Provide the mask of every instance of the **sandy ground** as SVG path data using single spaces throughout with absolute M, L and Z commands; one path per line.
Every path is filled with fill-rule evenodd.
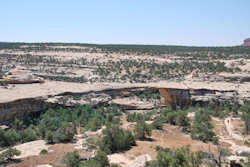
M 165 148 L 169 148 L 174 149 L 181 147 L 184 147 L 190 145 L 191 152 L 192 151 L 205 151 L 210 152 L 208 151 L 215 152 L 216 150 L 216 146 L 215 146 L 211 143 L 204 143 L 200 141 L 196 140 L 192 140 L 190 136 L 185 134 L 181 131 L 180 127 L 176 126 L 164 125 L 163 129 L 162 131 L 156 130 L 152 131 L 152 136 L 148 139 L 150 140 L 141 141 L 137 141 L 136 144 L 138 144 L 130 149 L 130 150 L 120 153 L 109 155 L 110 162 L 122 164 L 121 166 L 124 167 L 131 163 L 134 160 L 138 157 L 147 153 L 152 159 L 156 159 L 157 153 L 155 149 L 156 146 L 161 146 Z M 122 124 L 122 128 L 128 130 L 133 130 L 135 123 L 128 122 L 127 123 L 125 113 L 120 121 L 124 124 Z
M 78 150 L 81 156 L 85 157 L 89 157 L 91 154 L 90 152 L 86 152 L 82 151 L 82 142 L 86 139 L 81 135 L 76 135 L 75 138 L 76 139 L 74 143 L 60 144 L 49 145 L 43 140 L 39 140 L 26 143 L 18 145 L 13 148 L 15 148 L 21 151 L 21 155 L 14 158 L 22 161 L 19 163 L 9 165 L 9 166 L 14 167 L 51 167 L 52 165 L 55 167 L 59 166 L 61 167 L 62 163 L 62 159 L 64 155 L 68 152 L 71 152 L 75 150 Z M 41 150 L 42 150 L 45 149 L 49 152 L 48 153 L 44 155 L 40 155 Z
M 64 156 L 68 152 L 72 152 L 76 150 L 74 143 L 68 143 L 66 144 L 58 144 L 52 145 L 47 149 L 50 151 L 46 154 L 42 155 L 31 155 L 27 157 L 21 158 L 21 162 L 13 164 L 10 164 L 9 167 L 36 167 L 39 165 L 50 165 L 54 167 L 62 167 L 62 160 Z M 78 150 L 79 154 L 83 157 L 87 157 L 91 154 L 88 152 L 84 152 L 80 150 Z M 32 148 L 31 147 L 27 147 L 27 149 L 23 151 L 24 153 L 22 154 L 27 154 L 27 152 L 31 152 L 28 150 Z
M 164 126 L 164 131 L 153 131 L 152 135 L 150 139 L 151 140 L 141 141 L 137 141 L 136 143 L 137 145 L 133 147 L 129 150 L 125 152 L 113 154 L 109 156 L 110 161 L 114 163 L 121 163 L 123 167 L 130 163 L 137 157 L 145 154 L 146 152 L 152 159 L 156 159 L 157 153 L 155 150 L 156 145 L 157 146 L 168 147 L 168 148 L 175 149 L 180 147 L 184 147 L 188 145 L 190 145 L 191 152 L 192 151 L 212 151 L 212 152 L 216 150 L 216 148 L 213 144 L 209 143 L 204 143 L 200 141 L 192 140 L 189 135 L 185 135 L 185 134 L 181 132 L 180 128 L 175 126 Z
M 244 145 L 244 141 L 247 137 L 248 138 L 250 137 L 244 136 L 238 133 L 239 131 L 234 129 L 237 127 L 234 126 L 237 121 L 237 126 L 238 128 L 239 122 L 242 124 L 242 121 L 237 118 L 228 117 L 224 120 L 217 118 L 213 117 L 212 122 L 215 128 L 214 130 L 217 135 L 219 136 L 219 140 L 222 144 L 224 146 L 230 150 L 231 150 L 233 154 L 239 153 L 244 151 L 246 152 L 250 152 L 250 147 Z
M 248 152 L 250 152 L 250 147 L 243 145 L 245 139 L 242 135 L 235 133 L 233 129 L 234 129 L 233 123 L 232 123 L 235 118 L 229 117 L 224 120 L 225 127 L 228 134 L 227 136 L 220 136 L 220 139 L 225 142 L 231 144 L 231 149 L 233 153 Z

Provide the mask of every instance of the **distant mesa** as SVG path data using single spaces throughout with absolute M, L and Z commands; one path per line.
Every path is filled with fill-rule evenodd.
M 250 38 L 248 38 L 244 40 L 243 46 L 250 46 Z

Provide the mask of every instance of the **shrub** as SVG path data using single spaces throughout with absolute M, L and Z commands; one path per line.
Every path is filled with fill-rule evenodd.
M 87 138 L 85 142 L 83 143 L 83 147 L 87 147 L 88 150 L 93 150 L 97 148 L 97 144 L 95 140 L 92 138 Z
M 127 121 L 130 122 L 135 122 L 141 120 L 145 119 L 144 118 L 143 114 L 139 113 L 131 113 L 127 115 Z
M 190 121 L 188 117 L 187 116 L 187 112 L 181 110 L 175 111 L 173 111 L 164 109 L 161 111 L 160 118 L 164 123 L 168 123 L 172 125 L 177 125 L 182 127 L 184 132 L 189 131 L 190 127 Z
M 146 136 L 151 136 L 152 132 L 152 128 L 149 124 L 148 126 L 144 120 L 140 121 L 138 121 L 134 130 L 135 135 L 137 139 L 141 139 L 142 140 L 146 139 Z
M 111 126 L 104 130 L 103 133 L 104 136 L 100 139 L 98 143 L 100 150 L 101 150 L 107 153 L 114 153 L 120 151 L 126 150 L 135 145 L 135 139 L 131 132 L 130 131 L 126 131 L 121 129 L 117 126 Z
M 52 133 L 49 129 L 46 133 L 45 138 L 46 142 L 49 144 L 55 143 L 54 142 Z
M 66 164 L 67 167 L 80 167 L 80 157 L 78 152 L 76 151 L 72 152 L 70 152 L 65 155 L 63 159 L 63 163 Z
M 242 120 L 244 121 L 245 127 L 245 134 L 249 134 L 250 128 L 250 103 L 247 103 L 245 104 L 240 108 L 243 113 L 242 116 Z
M 6 81 L 0 81 L 0 86 L 8 86 L 8 82 Z
M 250 146 L 250 139 L 246 140 L 245 139 L 244 144 Z
M 21 153 L 19 150 L 11 148 L 6 149 L 8 150 L 2 152 L 1 154 L 0 152 L 0 164 L 3 163 L 11 161 L 14 156 L 19 156 Z
M 88 121 L 88 126 L 87 124 L 88 129 L 90 129 L 92 131 L 96 131 L 101 128 L 102 124 L 103 124 L 101 120 L 98 118 L 95 117 L 93 118 Z
M 88 166 L 99 167 L 108 167 L 109 165 L 109 161 L 106 153 L 102 151 L 98 151 L 95 157 L 87 162 Z
M 5 131 L 1 129 L 0 130 L 0 146 L 2 147 L 11 146 L 15 144 L 19 141 L 21 140 L 21 136 L 14 130 L 9 130 Z
M 22 143 L 23 141 L 25 143 L 26 142 L 33 141 L 38 139 L 38 137 L 33 129 L 29 128 L 25 130 L 24 131 L 22 135 L 23 139 Z
M 97 153 L 92 159 L 85 161 L 81 161 L 81 159 L 79 153 L 76 151 L 72 152 L 70 152 L 65 155 L 63 159 L 63 163 L 66 164 L 67 167 L 108 167 L 110 166 L 109 163 L 107 155 L 105 152 L 99 151 Z
M 44 155 L 48 153 L 49 152 L 45 149 L 44 149 L 40 151 L 40 155 Z
M 161 117 L 157 117 L 153 122 L 152 124 L 152 128 L 160 130 L 162 130 L 163 126 L 163 121 Z
M 149 167 L 191 167 L 197 167 L 201 166 L 203 158 L 203 154 L 200 152 L 196 152 L 194 153 L 190 152 L 190 151 L 189 147 L 187 147 L 179 148 L 173 151 L 168 148 L 166 148 L 158 147 L 158 152 L 157 159 L 147 163 L 146 166 Z
M 210 122 L 211 118 L 204 110 L 200 110 L 200 111 L 196 113 L 195 118 L 191 131 L 191 135 L 192 139 L 196 139 L 200 140 L 204 142 L 210 141 L 214 141 L 216 143 L 217 140 L 216 137 L 215 133 L 212 131 L 213 127 L 211 123 Z

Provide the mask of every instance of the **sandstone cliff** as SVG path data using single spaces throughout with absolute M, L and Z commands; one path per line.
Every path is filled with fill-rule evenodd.
M 161 95 L 162 99 L 161 98 L 162 105 L 166 105 L 168 107 L 184 106 L 199 103 L 206 103 L 210 101 L 217 101 L 215 100 L 223 101 L 232 99 L 237 98 L 238 100 L 242 98 L 237 90 L 226 90 L 204 89 L 197 89 L 185 88 L 179 89 L 169 86 L 169 88 L 149 85 L 150 86 L 134 86 L 106 88 L 93 90 L 88 90 L 68 91 L 52 95 L 48 95 L 31 98 L 26 98 L 5 102 L 0 103 L 0 123 L 11 120 L 15 117 L 21 117 L 33 112 L 36 112 L 48 109 L 48 108 L 58 106 L 72 106 L 78 103 L 83 104 L 81 105 L 88 104 L 100 105 L 114 103 L 125 109 L 142 110 L 152 109 L 154 107 L 154 103 L 144 103 L 136 101 L 133 99 L 129 99 L 137 93 L 142 93 L 149 90 L 159 91 Z M 245 96 L 243 99 L 249 98 L 249 95 Z

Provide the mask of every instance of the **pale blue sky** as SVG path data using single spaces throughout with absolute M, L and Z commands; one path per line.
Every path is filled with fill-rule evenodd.
M 154 44 L 177 45 L 217 46 L 224 46 L 237 45 L 241 44 L 244 38 L 250 37 L 250 0 L 0 0 L 0 41 L 21 42 L 70 42 L 93 43 L 106 43 L 139 44 Z

